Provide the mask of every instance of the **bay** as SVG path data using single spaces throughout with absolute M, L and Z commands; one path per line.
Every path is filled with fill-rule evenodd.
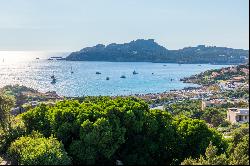
M 0 54 L 0 87 L 7 85 L 16 85 L 14 84 L 24 85 L 33 88 L 42 92 L 52 91 L 56 91 L 59 95 L 76 97 L 77 96 L 84 96 L 88 95 L 92 96 L 96 96 L 100 95 L 105 96 L 126 95 L 137 94 L 158 93 L 166 91 L 182 89 L 186 87 L 197 87 L 198 85 L 184 83 L 180 81 L 181 78 L 193 75 L 211 69 L 218 69 L 229 65 L 194 64 L 182 64 L 160 63 L 132 62 L 97 62 L 75 61 L 63 61 L 53 60 L 51 61 L 47 60 L 48 54 L 41 56 L 43 54 L 33 53 L 28 54 L 24 52 L 22 54 L 13 56 L 4 56 Z M 51 76 L 53 72 L 57 80 L 55 84 L 51 84 Z M 133 74 L 134 69 L 139 74 L 133 75 Z M 36 56 L 44 57 L 39 59 L 35 59 Z M 126 78 L 120 78 L 123 74 Z M 62 54 L 52 54 L 60 56 Z M 96 74 L 96 72 L 100 72 L 102 74 Z M 109 76 L 109 80 L 105 79 Z M 71 74 L 71 67 L 73 72 Z

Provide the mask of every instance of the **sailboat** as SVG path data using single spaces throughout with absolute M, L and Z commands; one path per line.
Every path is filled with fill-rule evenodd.
M 53 75 L 51 77 L 53 80 L 55 78 L 54 73 L 54 72 L 53 70 Z
M 133 74 L 133 75 L 138 74 L 134 69 Z
M 72 69 L 72 65 L 71 67 L 71 74 L 73 74 L 74 73 Z
M 53 78 L 51 84 L 55 84 L 56 82 L 56 78 Z
M 51 84 L 52 84 L 56 83 L 56 79 L 54 74 L 54 70 L 53 72 L 53 75 L 51 77 L 52 81 Z
M 125 77 L 127 76 L 123 75 L 119 78 L 127 78 Z

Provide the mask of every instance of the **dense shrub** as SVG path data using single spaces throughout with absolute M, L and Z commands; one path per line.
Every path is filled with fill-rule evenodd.
M 242 139 L 237 145 L 234 149 L 233 153 L 231 155 L 229 160 L 231 165 L 249 165 L 249 135 L 245 135 Z
M 199 158 L 195 159 L 192 159 L 191 157 L 184 160 L 181 164 L 182 165 L 228 165 L 228 159 L 226 155 L 225 154 L 217 155 L 217 153 L 218 149 L 210 143 L 206 150 L 205 156 L 202 156 L 202 154 Z
M 183 118 L 173 119 L 172 115 L 166 111 L 156 110 L 150 110 L 148 105 L 143 101 L 136 98 L 129 97 L 125 98 L 119 97 L 113 99 L 109 97 L 88 97 L 83 99 L 82 103 L 76 100 L 68 100 L 59 102 L 53 107 L 42 105 L 27 112 L 21 115 L 28 132 L 33 130 L 37 130 L 42 133 L 47 137 L 52 134 L 63 143 L 66 150 L 71 157 L 73 164 L 114 164 L 116 160 L 120 160 L 125 164 L 155 164 L 178 164 L 185 158 L 192 156 L 198 156 L 205 153 L 206 148 L 211 140 L 221 152 L 224 143 L 220 135 L 215 131 L 208 128 L 204 121 L 187 118 Z
M 19 120 L 17 116 L 15 119 L 12 119 L 12 124 L 8 131 L 9 132 L 5 132 L 0 130 L 0 154 L 6 152 L 11 143 L 12 142 L 19 137 L 20 137 L 26 134 L 26 129 L 24 125 L 20 119 Z
M 196 159 L 193 159 L 190 157 L 184 160 L 181 164 L 182 165 L 249 165 L 249 135 L 245 135 L 236 146 L 234 143 L 235 148 L 232 149 L 233 152 L 232 152 L 228 154 L 225 153 L 221 154 L 218 153 L 218 148 L 214 146 L 210 143 L 206 150 L 206 152 L 204 156 L 200 155 L 200 157 Z
M 63 145 L 54 138 L 53 137 L 45 138 L 40 134 L 34 131 L 31 135 L 19 138 L 13 142 L 8 150 L 8 154 L 12 157 L 12 159 L 16 160 L 18 164 L 23 165 L 67 165 L 71 163 L 70 159 L 67 155 L 67 154 L 64 150 Z
M 0 130 L 4 130 L 2 131 L 7 132 L 7 130 L 11 127 L 10 124 L 10 116 L 11 118 L 10 111 L 11 109 L 14 105 L 14 101 L 15 101 L 13 97 L 2 94 L 1 90 L 0 92 Z
M 227 142 L 222 139 L 222 135 L 215 130 L 214 129 L 210 129 L 203 120 L 185 118 L 184 116 L 184 118 L 180 118 L 175 121 L 178 127 L 178 132 L 181 136 L 183 139 L 182 143 L 183 147 L 183 149 L 189 149 L 187 150 L 183 150 L 182 152 L 182 156 L 185 157 L 191 156 L 194 157 L 199 157 L 200 154 L 205 154 L 206 149 L 208 146 L 210 142 L 218 148 L 218 152 L 221 153 L 225 151 L 227 147 Z
M 215 127 L 217 127 L 221 124 L 225 123 L 226 115 L 225 116 L 226 111 L 225 109 L 221 109 L 212 107 L 210 108 L 206 108 L 202 116 L 201 115 L 201 119 L 205 120 L 207 123 L 211 124 Z
M 166 111 L 169 111 L 171 114 L 176 115 L 184 115 L 191 118 L 199 119 L 202 115 L 203 111 L 201 109 L 201 100 L 183 100 L 185 101 L 177 102 L 172 104 L 166 105 L 165 106 Z

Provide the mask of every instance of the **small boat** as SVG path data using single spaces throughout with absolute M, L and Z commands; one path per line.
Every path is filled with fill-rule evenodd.
M 109 80 L 111 78 L 107 77 L 106 76 L 106 80 Z
M 51 84 L 55 84 L 56 82 L 56 78 L 53 78 Z
M 71 74 L 73 74 L 74 73 L 72 69 L 72 66 L 71 68 Z
M 171 80 L 172 81 L 173 81 L 172 77 Z
M 134 75 L 138 74 L 134 69 L 133 74 Z
M 54 56 L 52 57 L 51 57 L 47 60 L 65 60 L 65 58 L 58 56 Z
M 120 78 L 126 78 L 123 74 Z
M 102 74 L 100 72 L 96 72 L 96 74 Z
M 162 66 L 166 66 L 168 65 L 164 65 Z
M 152 75 L 154 74 L 153 72 Z
M 53 76 L 52 74 L 51 79 L 55 79 L 54 70 L 53 72 Z
M 37 57 L 36 60 L 39 60 L 41 58 Z

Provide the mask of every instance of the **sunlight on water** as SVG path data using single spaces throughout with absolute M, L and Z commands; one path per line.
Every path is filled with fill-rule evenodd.
M 46 59 L 50 56 L 56 55 L 61 53 L 54 52 L 50 52 L 34 51 L 0 51 L 0 65 L 3 65 L 3 63 L 8 64 L 16 64 L 20 62 L 25 62 L 35 60 L 37 58 L 42 59 Z
M 154 93 L 168 91 L 174 89 L 184 89 L 182 88 L 196 85 L 186 84 L 180 81 L 181 78 L 193 75 L 204 71 L 210 69 L 225 67 L 221 65 L 214 65 L 204 64 L 200 65 L 196 64 L 173 64 L 133 62 L 96 62 L 74 61 L 50 61 L 46 59 L 51 56 L 66 56 L 62 54 L 39 52 L 14 52 L 0 51 L 0 87 L 11 84 L 12 85 L 16 84 L 23 85 L 36 89 L 42 92 L 52 91 L 56 91 L 59 95 L 70 96 L 97 95 L 120 95 Z M 51 75 L 54 73 L 57 80 L 55 84 L 51 84 Z M 135 69 L 139 74 L 135 75 L 131 74 Z M 102 73 L 100 75 L 94 74 L 98 71 Z M 120 78 L 122 75 L 126 75 L 125 79 Z M 106 76 L 110 78 L 110 80 L 106 80 Z M 74 73 L 71 73 L 71 68 L 73 69 Z

